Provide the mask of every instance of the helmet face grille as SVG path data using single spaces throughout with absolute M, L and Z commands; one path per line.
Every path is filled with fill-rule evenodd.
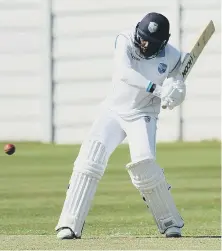
M 135 49 L 135 53 L 139 56 L 144 59 L 151 59 L 156 57 L 165 47 L 169 39 L 162 41 L 151 39 L 146 39 L 146 37 L 145 36 L 141 36 L 140 31 L 139 33 L 137 28 L 136 30 L 134 40 Z M 143 46 L 142 48 L 141 40 L 143 40 L 148 41 L 148 45 L 146 50 L 145 51 Z

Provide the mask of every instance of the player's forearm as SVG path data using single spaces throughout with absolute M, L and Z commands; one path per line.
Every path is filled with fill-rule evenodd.
M 117 78 L 122 81 L 129 85 L 134 86 L 138 88 L 146 90 L 148 86 L 150 81 L 148 80 L 142 75 L 133 69 L 125 67 L 123 70 L 123 68 L 120 70 L 115 74 Z

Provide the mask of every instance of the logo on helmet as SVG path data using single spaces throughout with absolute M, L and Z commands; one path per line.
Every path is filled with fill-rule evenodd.
M 152 33 L 156 32 L 158 28 L 158 24 L 154 22 L 150 22 L 148 26 L 148 30 Z

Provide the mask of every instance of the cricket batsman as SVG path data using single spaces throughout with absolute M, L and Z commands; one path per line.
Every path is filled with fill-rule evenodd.
M 185 225 L 177 209 L 171 194 L 162 169 L 156 162 L 156 130 L 158 115 L 163 102 L 170 110 L 184 102 L 186 93 L 186 87 L 178 73 L 181 62 L 182 53 L 168 43 L 170 35 L 170 25 L 168 19 L 161 14 L 152 12 L 147 14 L 135 27 L 119 34 L 116 38 L 114 56 L 114 69 L 112 79 L 112 88 L 102 106 L 101 112 L 95 121 L 88 135 L 82 145 L 74 166 L 62 211 L 56 229 L 58 239 L 76 239 L 81 238 L 82 230 L 99 182 L 103 175 L 110 156 L 119 144 L 127 137 L 130 151 L 131 163 L 126 164 L 126 169 L 133 184 L 143 198 L 153 216 L 159 232 L 167 237 L 181 237 L 181 228 Z M 163 90 L 161 98 L 154 96 L 151 83 L 161 85 Z

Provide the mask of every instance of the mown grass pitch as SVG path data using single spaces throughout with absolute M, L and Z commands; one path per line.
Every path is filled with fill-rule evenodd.
M 18 143 L 16 154 L 12 156 L 6 156 L 2 150 L 0 154 L 0 250 L 31 249 L 156 249 L 172 249 L 176 250 L 189 249 L 208 249 L 213 250 L 220 249 L 221 220 L 220 215 L 220 186 L 221 182 L 220 167 L 220 142 L 202 142 L 200 143 L 183 143 L 161 144 L 157 145 L 157 161 L 164 169 L 168 181 L 172 186 L 172 193 L 185 222 L 185 226 L 183 232 L 184 238 L 178 239 L 166 239 L 159 234 L 151 216 L 136 190 L 132 185 L 124 166 L 130 159 L 127 146 L 121 145 L 111 157 L 105 174 L 99 185 L 92 209 L 87 219 L 82 238 L 76 241 L 56 241 L 54 229 L 60 213 L 72 168 L 72 164 L 79 150 L 79 146 L 47 145 L 36 143 Z M 0 143 L 0 150 L 3 148 L 4 143 Z

